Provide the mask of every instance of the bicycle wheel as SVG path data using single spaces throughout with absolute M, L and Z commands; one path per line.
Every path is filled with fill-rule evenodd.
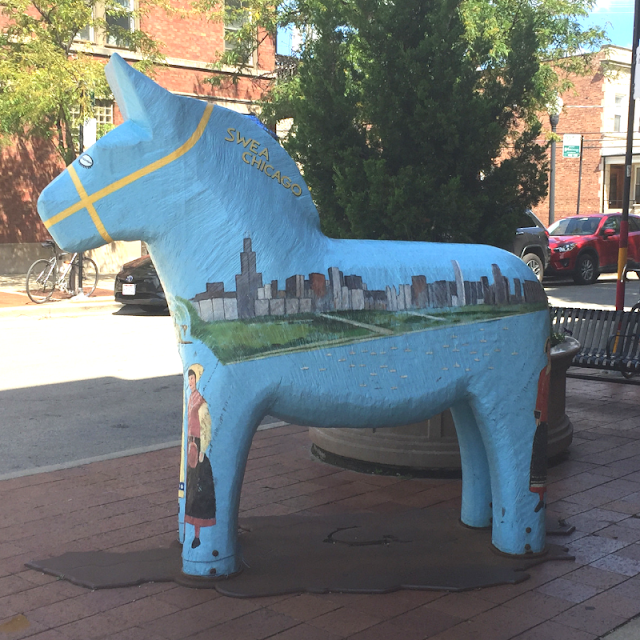
M 55 289 L 57 272 L 56 268 L 55 261 L 51 260 L 40 259 L 33 263 L 29 269 L 27 274 L 26 285 L 26 290 L 29 297 L 35 303 L 42 303 L 50 299 Z
M 85 296 L 90 296 L 95 291 L 98 280 L 98 269 L 96 263 L 90 258 L 85 257 L 82 261 L 83 276 L 82 285 L 82 291 Z

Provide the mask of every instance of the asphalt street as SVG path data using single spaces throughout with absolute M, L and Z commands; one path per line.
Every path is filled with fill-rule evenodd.
M 149 315 L 136 308 L 114 311 L 114 306 L 97 307 L 90 311 L 79 309 L 60 314 L 51 313 L 45 304 L 34 313 L 0 316 L 0 339 L 3 365 L 0 369 L 0 428 L 2 432 L 0 451 L 0 479 L 112 457 L 176 445 L 180 438 L 182 414 L 182 369 L 176 346 L 172 322 L 168 315 Z M 572 306 L 613 306 L 615 301 L 615 275 L 605 275 L 593 286 L 576 286 L 570 281 L 544 282 L 551 305 Z M 627 284 L 627 306 L 632 305 L 640 296 L 640 282 L 633 280 Z M 262 428 L 277 424 L 273 418 L 266 418 Z
M 616 274 L 602 274 L 594 285 L 583 286 L 574 284 L 572 279 L 545 280 L 544 285 L 551 306 L 570 306 L 586 308 L 598 308 L 602 307 L 615 308 L 616 290 Z M 640 300 L 640 281 L 632 274 L 625 285 L 625 309 L 628 309 Z

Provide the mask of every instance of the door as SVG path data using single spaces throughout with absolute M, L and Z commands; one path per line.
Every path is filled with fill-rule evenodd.
M 619 245 L 620 215 L 613 215 L 608 217 L 598 233 L 596 242 L 598 250 L 599 259 L 601 268 L 609 269 L 617 267 Z M 609 237 L 604 234 L 606 229 L 613 229 L 615 233 Z
M 609 183 L 608 204 L 608 208 L 611 209 L 621 208 L 623 203 L 624 171 L 624 166 L 620 165 L 610 165 L 609 170 Z
M 640 265 L 640 218 L 630 215 L 629 218 L 628 252 L 628 258 L 636 267 Z

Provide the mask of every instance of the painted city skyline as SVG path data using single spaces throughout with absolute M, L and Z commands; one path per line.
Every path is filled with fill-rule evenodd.
M 240 256 L 240 273 L 236 275 L 236 291 L 225 291 L 224 282 L 207 283 L 206 290 L 190 300 L 203 322 L 241 320 L 270 316 L 280 317 L 341 311 L 412 311 L 424 309 L 441 309 L 481 305 L 514 305 L 530 303 L 546 303 L 546 295 L 538 280 L 509 279 L 502 274 L 497 264 L 492 264 L 492 283 L 486 275 L 475 281 L 466 281 L 457 260 L 451 260 L 455 279 L 427 282 L 426 275 L 411 275 L 411 283 L 389 284 L 384 289 L 370 290 L 360 275 L 346 275 L 336 266 L 329 267 L 326 278 L 323 273 L 295 274 L 286 278 L 283 289 L 279 288 L 279 280 L 263 283 L 263 274 L 257 271 L 257 255 L 252 249 L 252 238 L 245 238 Z

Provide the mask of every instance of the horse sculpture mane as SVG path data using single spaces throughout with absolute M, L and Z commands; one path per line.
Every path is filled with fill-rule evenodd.
M 337 240 L 322 235 L 317 212 L 295 163 L 263 128 L 242 115 L 192 99 L 173 96 L 113 54 L 106 75 L 127 122 L 99 140 L 43 191 L 37 207 L 57 243 L 69 250 L 86 250 L 114 240 L 145 239 L 162 280 L 175 324 L 185 374 L 183 450 L 179 489 L 183 571 L 194 576 L 230 575 L 239 568 L 236 528 L 241 483 L 252 436 L 264 414 L 319 427 L 382 427 L 413 423 L 451 407 L 458 433 L 463 469 L 462 521 L 473 527 L 493 526 L 493 544 L 503 552 L 517 554 L 544 550 L 544 508 L 548 314 L 545 292 L 526 265 L 513 255 L 490 246 Z

